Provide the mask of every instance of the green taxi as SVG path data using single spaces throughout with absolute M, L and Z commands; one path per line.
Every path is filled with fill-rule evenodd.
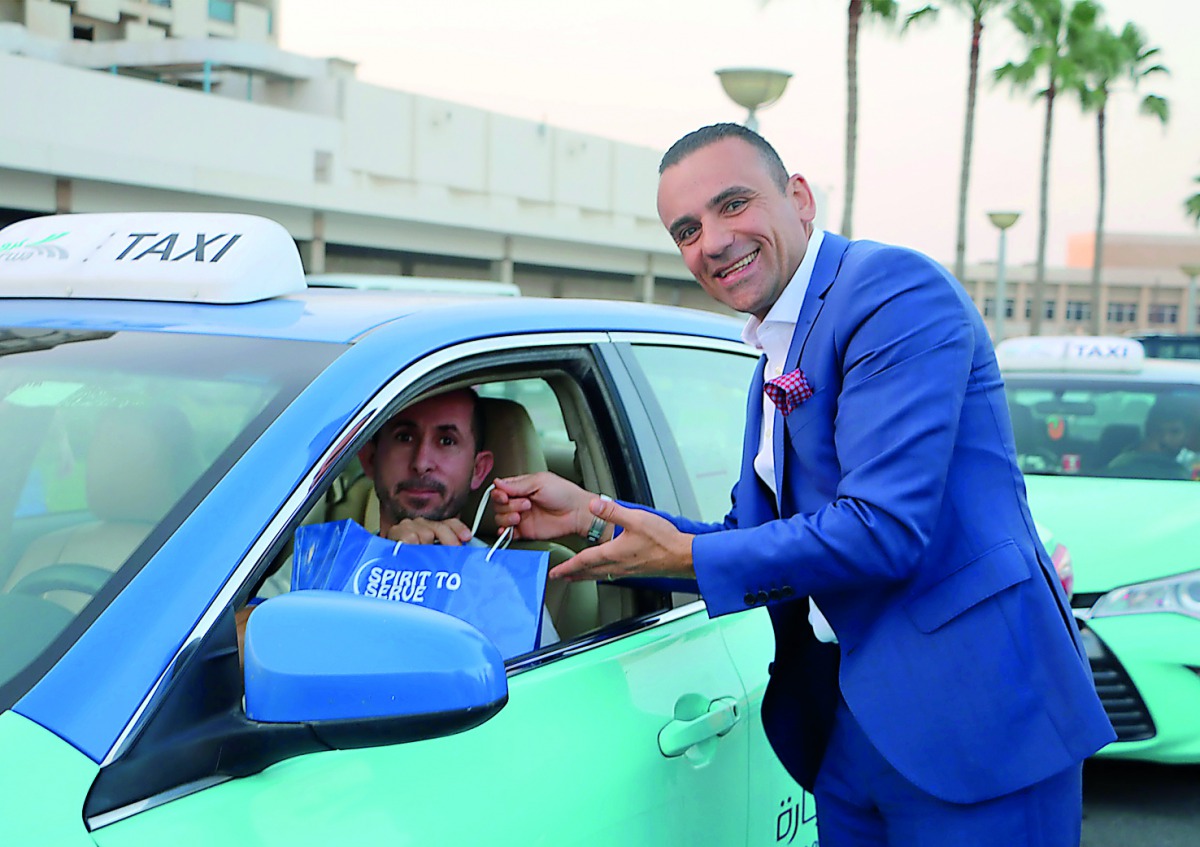
M 1150 359 L 1136 339 L 1108 337 L 1035 337 L 1004 340 L 996 349 L 1006 385 L 1016 444 L 1033 515 L 1070 542 L 1075 581 L 1072 604 L 1081 627 L 1099 693 L 1119 738 L 1098 755 L 1176 763 L 1200 763 L 1200 578 L 1200 362 Z

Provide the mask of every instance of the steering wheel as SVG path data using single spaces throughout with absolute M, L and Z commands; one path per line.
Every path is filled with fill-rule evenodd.
M 10 593 L 40 596 L 48 592 L 61 590 L 78 592 L 90 596 L 95 595 L 112 575 L 111 571 L 97 566 L 71 563 L 57 563 L 40 568 L 25 575 L 12 588 Z

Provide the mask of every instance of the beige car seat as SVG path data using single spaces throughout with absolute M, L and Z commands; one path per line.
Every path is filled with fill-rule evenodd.
M 6 592 L 28 577 L 54 564 L 84 565 L 112 573 L 124 563 L 194 480 L 199 469 L 194 457 L 190 424 L 179 410 L 163 406 L 132 406 L 103 409 L 98 415 L 85 466 L 85 497 L 92 520 L 47 534 L 30 544 L 3 588 Z M 90 594 L 75 590 L 55 589 L 41 595 L 77 613 L 90 599 Z

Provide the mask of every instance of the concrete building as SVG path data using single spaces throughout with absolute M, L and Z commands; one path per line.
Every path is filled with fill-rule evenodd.
M 1200 274 L 1200 236 L 1108 233 L 1104 240 L 1100 303 L 1093 303 L 1091 279 L 1094 244 L 1093 234 L 1074 235 L 1068 241 L 1068 267 L 1046 269 L 1042 334 L 1089 333 L 1094 308 L 1100 310 L 1102 333 L 1119 335 L 1146 332 L 1180 333 L 1194 331 L 1200 324 L 1200 298 L 1196 297 L 1194 275 Z M 1031 264 L 1006 267 L 1004 335 L 1008 337 L 1029 334 L 1035 271 Z M 994 329 L 996 310 L 996 263 L 968 265 L 964 286 Z M 1188 322 L 1189 301 L 1193 320 Z

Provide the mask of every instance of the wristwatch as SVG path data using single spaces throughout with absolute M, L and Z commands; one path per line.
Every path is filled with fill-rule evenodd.
M 608 522 L 598 516 L 594 516 L 586 534 L 586 539 L 590 544 L 594 544 L 599 541 Z M 612 498 L 601 493 L 599 496 L 604 501 L 611 502 Z

